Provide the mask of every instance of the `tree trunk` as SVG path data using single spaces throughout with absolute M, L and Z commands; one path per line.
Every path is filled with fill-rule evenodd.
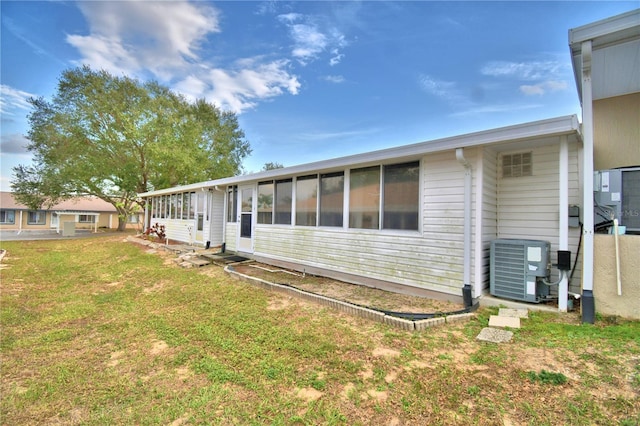
M 127 220 L 127 216 L 118 215 L 118 221 L 119 221 L 117 230 L 120 232 L 122 232 L 126 230 Z

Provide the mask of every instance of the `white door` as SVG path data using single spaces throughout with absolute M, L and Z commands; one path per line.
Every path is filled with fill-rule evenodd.
M 59 217 L 57 213 L 53 212 L 51 215 L 51 220 L 50 227 L 58 229 L 59 221 Z
M 239 221 L 240 229 L 238 235 L 238 251 L 249 253 L 253 253 L 253 229 L 254 215 L 253 215 L 255 200 L 255 190 L 254 186 L 244 186 L 239 188 L 239 197 L 240 205 L 238 223 Z
M 195 242 L 200 244 L 204 244 L 204 235 L 205 207 L 205 201 L 206 193 L 201 191 L 195 193 L 196 198 L 195 207 Z

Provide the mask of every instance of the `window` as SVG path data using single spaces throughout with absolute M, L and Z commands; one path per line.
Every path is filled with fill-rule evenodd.
M 188 215 L 189 219 L 195 219 L 195 217 L 196 201 L 197 201 L 195 192 L 190 192 L 189 194 L 188 192 L 189 200 L 189 210 Z
M 15 222 L 15 211 L 13 210 L 0 210 L 0 223 L 5 224 L 14 224 Z
M 419 182 L 420 168 L 418 162 L 408 163 L 388 166 L 384 166 L 383 229 L 411 230 L 418 230 L 419 202 Z
M 91 215 L 78 215 L 78 222 L 81 223 L 95 223 L 96 217 L 97 216 Z
M 130 214 L 127 219 L 127 223 L 133 224 L 137 224 L 139 221 L 139 215 L 137 214 Z
M 316 226 L 317 208 L 318 182 L 317 175 L 313 175 L 311 176 L 299 177 L 296 181 L 296 225 L 303 226 Z
M 344 186 L 344 173 L 341 172 L 337 173 L 320 175 L 320 211 L 319 226 L 328 226 L 343 227 Z
M 237 190 L 238 190 L 237 186 L 230 186 L 227 190 L 227 222 L 235 223 L 237 220 L 237 204 L 236 202 L 237 198 Z
M 411 230 L 418 230 L 419 218 L 419 184 L 420 168 L 419 161 L 401 164 L 371 167 L 351 170 L 350 177 L 350 199 L 349 224 L 350 228 L 373 229 L 379 229 L 382 222 L 382 229 Z
M 184 193 L 179 193 L 181 194 L 177 194 L 176 215 L 176 219 L 186 219 L 186 212 L 184 209 L 185 205 L 184 201 L 185 195 Z
M 179 206 L 178 195 L 176 194 L 171 194 L 171 202 L 170 219 L 174 219 L 178 218 Z
M 164 207 L 164 212 L 161 212 L 161 217 L 164 218 L 170 218 L 170 195 L 163 195 L 162 198 L 162 204 Z
M 257 208 L 258 212 L 257 223 L 264 224 L 273 224 L 273 208 L 274 186 L 273 181 L 270 182 L 262 182 L 258 184 L 258 206 Z
M 205 193 L 200 191 L 197 195 L 197 202 L 196 207 L 198 214 L 200 214 L 204 216 Z M 208 220 L 208 211 L 207 214 L 206 220 Z
M 292 182 L 291 178 L 286 180 L 276 181 L 275 196 L 275 212 L 274 223 L 279 224 L 291 224 L 292 208 Z
M 532 155 L 531 151 L 526 153 L 520 153 L 505 155 L 502 156 L 502 175 L 504 178 L 513 177 L 532 176 Z
M 380 166 L 371 167 L 351 170 L 350 179 L 349 228 L 375 229 L 379 229 L 380 189 Z
M 27 223 L 31 225 L 44 225 L 46 222 L 46 212 L 44 211 L 28 211 Z

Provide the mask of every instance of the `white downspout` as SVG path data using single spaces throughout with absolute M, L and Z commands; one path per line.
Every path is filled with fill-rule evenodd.
M 18 234 L 19 236 L 22 231 L 23 219 L 23 212 L 21 209 L 19 212 L 19 226 Z
M 582 61 L 582 88 L 583 144 L 584 155 L 583 160 L 584 177 L 583 200 L 584 207 L 583 216 L 584 220 L 583 229 L 583 263 L 582 290 L 583 296 L 581 300 L 582 318 L 582 323 L 595 323 L 595 304 L 593 296 L 593 272 L 594 250 L 594 212 L 593 189 L 594 161 L 593 118 L 593 103 L 591 74 L 592 44 L 591 39 L 582 43 L 581 51 Z
M 463 279 L 464 289 L 469 289 L 466 291 L 471 291 L 471 222 L 472 182 L 471 166 L 470 165 L 464 156 L 464 148 L 456 148 L 456 160 L 465 168 L 464 183 L 464 228 L 463 232 L 464 236 L 464 249 L 463 253 L 464 261 L 464 266 Z
M 568 168 L 568 137 L 564 135 L 560 137 L 559 162 L 559 250 L 568 250 L 568 227 L 569 223 L 568 214 L 569 207 Z M 568 274 L 562 273 L 558 289 L 558 308 L 560 312 L 567 312 L 568 296 Z

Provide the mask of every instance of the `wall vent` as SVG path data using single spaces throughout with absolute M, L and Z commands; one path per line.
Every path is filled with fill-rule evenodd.
M 532 153 L 530 152 L 523 153 L 507 154 L 502 155 L 502 178 L 514 177 L 532 176 Z

